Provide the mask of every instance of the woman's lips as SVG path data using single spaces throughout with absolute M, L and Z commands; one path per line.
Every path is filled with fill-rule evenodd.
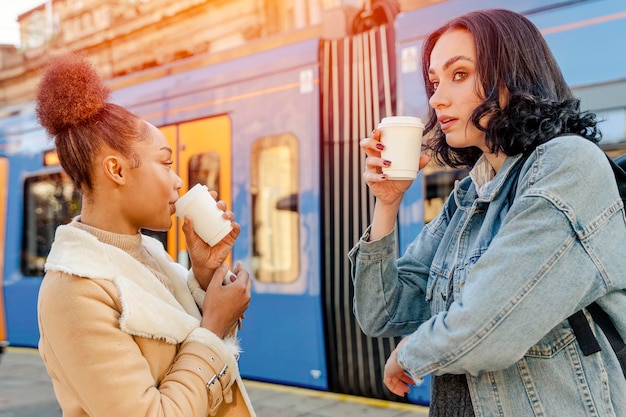
M 445 132 L 445 131 L 449 129 L 455 124 L 458 119 L 453 118 L 449 117 L 441 117 L 437 120 L 439 121 L 441 130 Z

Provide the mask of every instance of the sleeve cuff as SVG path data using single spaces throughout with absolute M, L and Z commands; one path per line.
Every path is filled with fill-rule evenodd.
M 188 287 L 197 306 L 201 309 L 204 299 L 206 293 L 201 287 L 194 274 L 192 269 L 188 270 L 187 283 Z
M 395 227 L 386 235 L 375 241 L 370 241 L 371 224 L 363 233 L 360 239 L 348 253 L 348 258 L 354 263 L 357 258 L 369 259 L 387 255 L 390 252 L 395 251 L 395 241 L 396 229 Z
M 220 354 L 221 357 L 228 358 L 228 364 L 236 368 L 236 362 L 238 359 L 241 351 L 239 341 L 236 335 L 228 335 L 225 339 L 221 339 L 216 335 L 207 329 L 199 327 L 192 331 L 186 339 L 184 343 L 195 342 L 202 344 L 210 348 L 214 351 Z

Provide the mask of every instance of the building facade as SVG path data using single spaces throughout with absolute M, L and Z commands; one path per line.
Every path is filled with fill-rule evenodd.
M 327 30 L 340 30 L 345 23 L 345 11 L 361 7 L 363 0 L 178 0 L 173 2 L 168 0 L 49 0 L 45 3 L 19 16 L 21 47 L 17 48 L 11 45 L 0 45 L 0 108 L 17 104 L 33 98 L 41 69 L 50 55 L 71 51 L 82 52 L 90 57 L 104 78 L 108 79 L 202 53 L 215 53 L 243 45 L 256 39 L 290 31 L 323 30 L 325 20 Z M 322 18 L 322 14 L 330 14 L 339 9 L 343 11 L 335 16 L 340 20 Z

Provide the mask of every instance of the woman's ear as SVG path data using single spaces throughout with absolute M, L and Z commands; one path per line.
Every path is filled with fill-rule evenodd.
M 125 175 L 125 167 L 123 162 L 118 156 L 112 155 L 107 155 L 102 161 L 102 166 L 105 177 L 111 180 L 117 184 L 121 185 L 125 184 L 126 180 Z

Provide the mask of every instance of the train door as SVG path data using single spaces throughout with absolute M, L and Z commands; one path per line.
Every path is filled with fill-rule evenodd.
M 244 354 L 240 360 L 243 372 L 252 378 L 328 390 L 319 284 L 319 239 L 317 193 L 303 178 L 311 179 L 309 172 L 317 166 L 315 151 L 311 147 L 312 141 L 306 141 L 311 122 L 300 119 L 287 124 L 302 122 L 304 128 L 283 127 L 274 134 L 258 136 L 250 143 L 249 196 L 249 266 L 254 282 L 252 299 L 242 331 Z M 308 97 L 304 96 L 301 105 L 306 108 Z
M 221 82 L 212 102 L 218 111 L 229 114 L 232 121 L 233 154 L 232 163 L 232 195 L 233 209 L 242 228 L 233 250 L 233 260 L 242 260 L 253 278 L 252 299 L 240 332 L 243 351 L 239 362 L 242 375 L 246 378 L 327 390 L 328 386 L 321 287 L 320 196 L 318 64 L 317 64 L 319 39 L 310 39 L 243 57 L 239 60 L 227 63 L 227 72 L 222 68 L 213 68 L 228 75 L 228 83 Z
M 173 168 L 183 181 L 183 187 L 180 191 L 181 195 L 197 183 L 205 185 L 211 190 L 217 191 L 219 199 L 223 200 L 231 207 L 231 127 L 229 116 L 224 115 L 160 127 L 174 151 L 174 161 Z M 167 239 L 167 248 L 171 256 L 183 265 L 188 266 L 188 258 L 181 220 L 176 217 L 174 224 L 173 233 L 169 233 Z
M 5 318 L 5 307 L 3 291 L 4 273 L 5 236 L 6 212 L 6 207 L 8 195 L 8 161 L 5 157 L 0 157 L 0 354 L 7 342 L 7 334 Z

